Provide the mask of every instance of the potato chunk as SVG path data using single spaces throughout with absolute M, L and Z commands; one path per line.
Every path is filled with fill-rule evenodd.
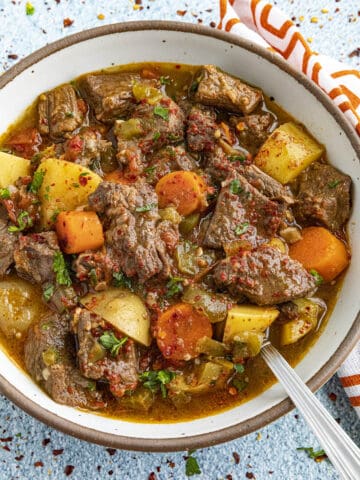
M 268 138 L 259 150 L 255 159 L 255 164 L 266 173 L 283 184 L 285 184 L 295 179 L 298 174 L 313 162 L 319 159 L 324 151 L 323 147 L 307 134 L 305 130 L 292 122 L 288 122 L 278 127 Z
M 115 327 L 119 331 L 145 346 L 149 346 L 151 342 L 150 327 L 150 316 L 144 304 L 140 298 L 128 290 L 116 288 L 110 288 L 103 292 L 91 293 L 82 298 L 81 303 L 88 309 L 99 315 L 105 320 Z
M 25 159 L 14 155 L 3 152 L 0 152 L 0 188 L 5 188 L 10 185 L 14 184 L 19 177 L 26 176 L 30 174 L 30 160 Z
M 81 205 L 86 205 L 88 197 L 97 187 L 102 180 L 102 178 L 89 169 L 77 164 L 53 158 L 48 158 L 39 165 L 38 171 L 44 171 L 45 173 L 42 185 L 39 191 L 39 195 L 41 202 L 41 226 L 48 229 L 54 222 L 56 218 L 56 214 L 62 211 L 74 210 Z
M 243 304 L 245 305 L 239 305 L 232 308 L 228 311 L 225 327 L 223 341 L 226 343 L 232 341 L 237 335 L 241 336 L 245 332 L 253 331 L 257 332 L 261 332 L 268 328 L 271 324 L 279 315 L 279 311 L 274 307 L 265 307 Z

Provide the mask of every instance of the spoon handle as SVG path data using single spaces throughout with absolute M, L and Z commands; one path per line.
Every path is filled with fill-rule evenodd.
M 317 437 L 321 445 L 325 451 L 333 465 L 344 480 L 354 480 L 360 478 L 360 450 L 345 432 L 327 411 L 316 397 L 300 378 L 274 346 L 269 343 L 264 345 L 261 351 L 262 355 L 269 366 L 286 391 L 289 396 Z

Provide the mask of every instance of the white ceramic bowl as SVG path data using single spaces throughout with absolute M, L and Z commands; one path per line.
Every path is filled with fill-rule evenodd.
M 83 32 L 54 43 L 31 55 L 0 77 L 0 132 L 4 131 L 39 94 L 84 73 L 115 65 L 146 61 L 175 62 L 193 64 L 213 64 L 260 87 L 286 110 L 305 125 L 320 142 L 326 145 L 329 161 L 353 178 L 353 212 L 348 226 L 353 255 L 351 265 L 347 273 L 339 299 L 323 334 L 295 369 L 313 390 L 320 387 L 335 371 L 354 345 L 359 335 L 360 215 L 360 179 L 359 140 L 343 115 L 331 102 L 324 93 L 301 74 L 295 72 L 278 56 L 233 35 L 198 26 L 172 22 L 136 22 L 107 26 Z M 142 424 L 113 419 L 75 409 L 55 403 L 21 370 L 0 350 L 0 386 L 5 395 L 31 415 L 65 432 L 90 441 L 122 448 L 150 451 L 168 451 L 214 444 L 243 435 L 261 427 L 289 411 L 292 406 L 281 386 L 277 384 L 245 404 L 224 412 L 196 420 L 172 424 Z

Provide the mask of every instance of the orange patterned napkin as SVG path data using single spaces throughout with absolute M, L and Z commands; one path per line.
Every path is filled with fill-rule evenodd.
M 218 28 L 241 36 L 248 39 L 282 55 L 292 66 L 305 74 L 322 88 L 345 115 L 360 136 L 360 72 L 326 56 L 313 52 L 295 25 L 282 11 L 263 0 L 219 0 L 220 6 L 220 19 Z M 360 342 L 341 367 L 338 374 L 352 405 L 360 416 Z

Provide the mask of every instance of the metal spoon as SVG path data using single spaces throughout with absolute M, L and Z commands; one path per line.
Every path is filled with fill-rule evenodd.
M 333 465 L 344 480 L 356 480 L 360 479 L 360 450 L 345 432 L 327 411 L 317 398 L 306 385 L 278 351 L 268 340 L 261 349 L 261 353 L 266 362 L 284 388 L 291 399 L 317 437 L 320 443 Z

